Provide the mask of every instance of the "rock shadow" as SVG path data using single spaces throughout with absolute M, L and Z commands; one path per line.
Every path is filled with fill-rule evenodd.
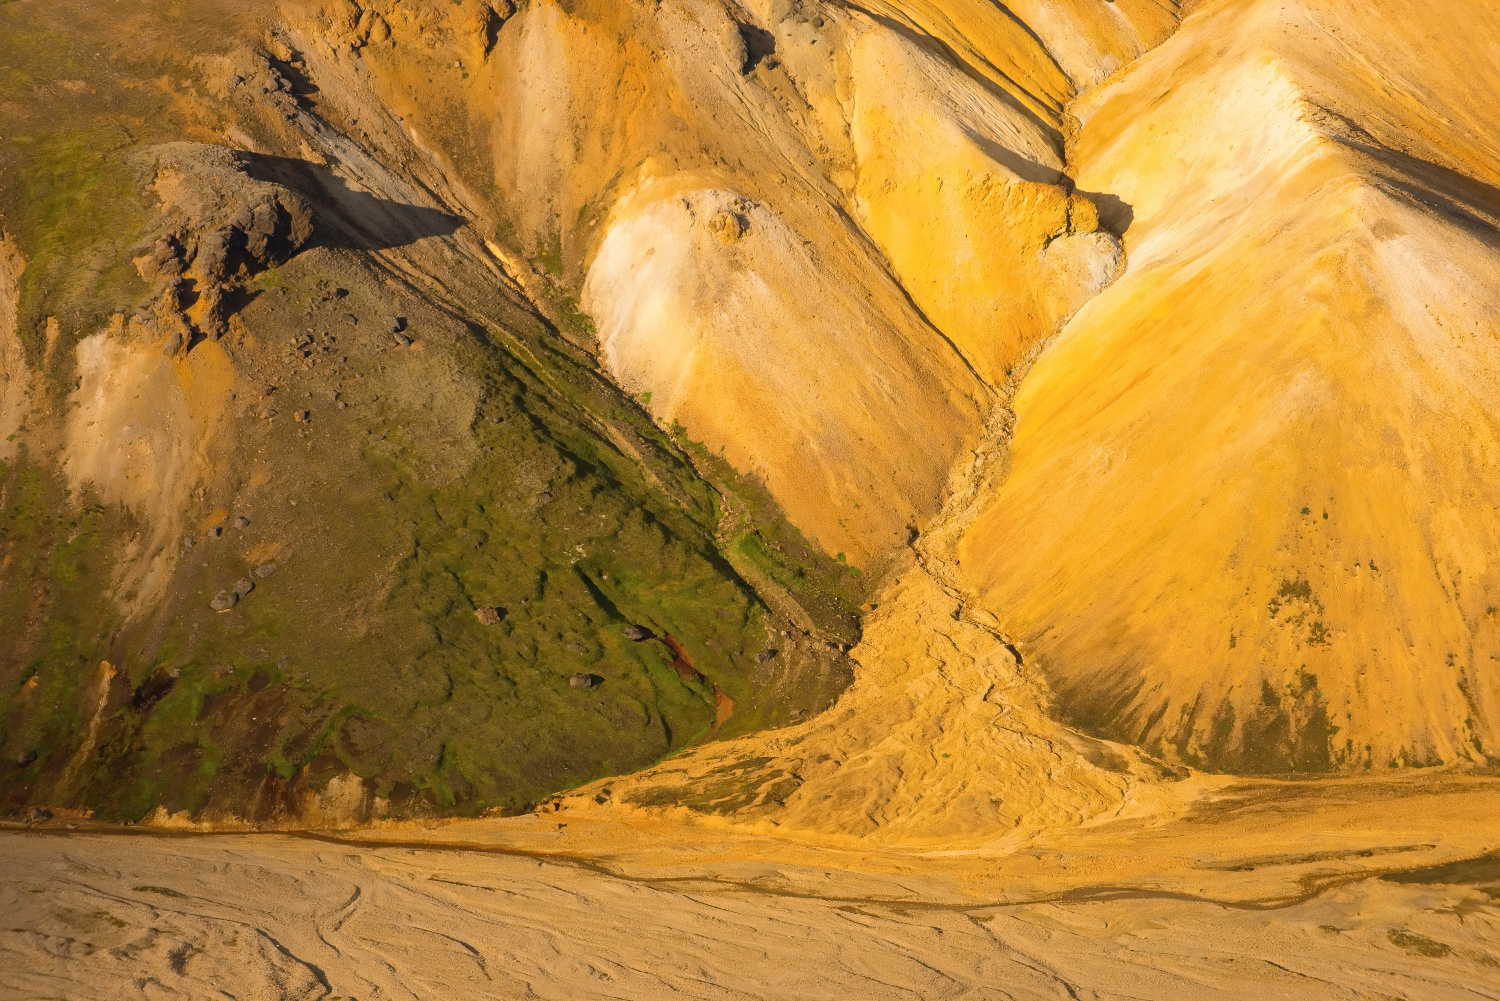
M 1347 148 L 1365 156 L 1377 166 L 1374 172 L 1388 186 L 1420 204 L 1444 214 L 1492 248 L 1500 248 L 1500 188 L 1480 179 L 1443 165 L 1397 150 L 1347 137 L 1341 137 L 1337 140 Z
M 306 197 L 312 205 L 315 219 L 313 235 L 307 246 L 377 251 L 407 246 L 430 237 L 451 235 L 467 222 L 465 218 L 439 209 L 395 201 L 355 189 L 329 166 L 301 159 L 241 151 L 234 154 L 245 175 L 256 180 L 280 184 Z
M 747 75 L 765 60 L 773 56 L 776 48 L 776 40 L 772 33 L 755 25 L 739 24 L 739 32 L 746 50 L 746 58 L 740 72 Z
M 1101 227 L 1118 236 L 1123 236 L 1133 223 L 1134 217 L 1133 206 L 1115 194 L 1084 191 L 1080 189 L 1078 193 L 1091 199 L 1097 207 Z

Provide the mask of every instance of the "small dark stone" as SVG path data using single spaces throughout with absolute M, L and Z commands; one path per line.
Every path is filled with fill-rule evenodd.
M 250 520 L 243 516 L 237 516 L 234 523 L 236 529 L 243 530 L 250 526 Z
M 274 563 L 267 563 L 257 567 L 254 571 L 254 575 L 259 578 L 264 579 L 268 579 L 276 573 L 277 568 Z
M 239 596 L 230 591 L 222 591 L 211 601 L 210 606 L 213 610 L 221 612 L 229 610 L 235 605 Z
M 238 599 L 242 599 L 254 590 L 255 585 L 250 579 L 241 579 L 235 586 L 231 593 Z
M 633 641 L 640 642 L 652 639 L 655 635 L 651 630 L 639 625 L 631 624 L 625 626 L 621 631 L 623 636 L 628 639 Z
M 591 688 L 595 686 L 596 680 L 594 676 L 586 673 L 574 673 L 570 678 L 570 687 L 577 688 Z
M 209 530 L 209 535 L 213 538 L 219 538 L 223 535 L 223 530 L 222 526 L 215 526 Z
M 36 751 L 28 749 L 19 753 L 15 758 L 16 763 L 19 767 L 24 768 L 36 761 L 38 756 Z
M 398 333 L 404 331 L 407 325 L 407 319 L 403 316 L 398 316 L 393 318 L 390 329 L 392 333 Z
M 244 83 L 244 78 L 238 74 L 234 74 L 229 77 L 227 84 L 228 89 L 235 89 Z
M 396 332 L 394 335 L 394 339 L 397 345 L 404 347 L 409 346 L 412 342 L 412 338 L 406 334 L 401 332 Z
M 28 813 L 27 818 L 29 823 L 45 823 L 53 818 L 53 814 L 50 810 L 39 807 L 33 807 Z
M 345 313 L 342 317 L 344 322 L 352 326 L 358 324 L 358 318 L 355 314 L 349 313 Z
M 310 411 L 306 410 L 299 410 L 294 413 L 294 418 L 297 422 L 304 423 L 310 421 Z
M 765 649 L 756 654 L 755 658 L 758 663 L 765 663 L 777 656 L 778 652 L 776 649 Z

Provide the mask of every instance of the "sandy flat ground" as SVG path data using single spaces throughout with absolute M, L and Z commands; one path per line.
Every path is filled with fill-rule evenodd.
M 570 836 L 529 817 L 510 834 L 505 822 L 473 822 L 432 829 L 349 835 L 132 833 L 48 828 L 0 831 L 0 997 L 9 998 L 1017 998 L 1500 998 L 1500 860 L 1410 869 L 1433 858 L 1429 844 L 1198 867 L 1197 880 L 1114 879 L 1108 856 L 1036 850 L 992 858 L 782 850 L 796 862 L 768 858 L 776 846 L 703 841 L 652 852 L 650 832 L 636 831 L 628 853 L 611 853 L 606 827 Z

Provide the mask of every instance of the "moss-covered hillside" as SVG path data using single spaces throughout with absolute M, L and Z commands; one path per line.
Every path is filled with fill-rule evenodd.
M 366 131 L 320 106 L 319 85 L 276 33 L 277 12 L 262 5 L 121 4 L 110 25 L 87 16 L 91 4 L 0 4 L 0 362 L 0 811 L 73 806 L 105 818 L 138 819 L 154 811 L 291 823 L 528 807 L 558 790 L 646 765 L 694 741 L 785 723 L 826 707 L 848 682 L 862 578 L 857 570 L 809 547 L 756 485 L 651 416 L 601 374 L 563 267 L 502 243 L 507 208 L 442 175 L 450 159 L 423 150 L 374 111 Z

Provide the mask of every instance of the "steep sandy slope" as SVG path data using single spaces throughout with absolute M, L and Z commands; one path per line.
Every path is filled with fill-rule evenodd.
M 707 2 L 668 6 L 537 2 L 502 21 L 487 52 L 472 53 L 452 111 L 493 154 L 492 176 L 473 175 L 472 188 L 492 184 L 501 198 L 494 239 L 518 258 L 537 253 L 561 284 L 580 288 L 606 366 L 665 423 L 677 422 L 743 472 L 758 476 L 797 524 L 822 546 L 864 565 L 878 563 L 939 510 L 950 464 L 973 439 L 1013 361 L 1110 280 L 1118 263 L 1118 244 L 1062 173 L 1062 111 L 1073 85 L 1041 40 L 1013 15 L 989 3 L 924 1 L 871 5 L 761 3 L 742 9 Z M 426 136 L 449 133 L 453 124 L 410 96 L 416 68 L 408 49 L 373 43 L 337 58 L 369 71 L 383 98 Z M 1161 36 L 1163 14 L 1121 14 L 1102 0 L 1069 9 L 1093 25 L 1092 72 L 1114 63 L 1115 55 Z M 387 12 L 394 40 L 409 38 L 409 16 Z M 311 26 L 337 20 L 331 5 L 309 15 Z
M 1204 767 L 1259 770 L 1378 767 L 1486 760 L 1500 748 L 1500 585 L 1494 561 L 1500 537 L 1500 431 L 1493 408 L 1500 368 L 1496 345 L 1500 158 L 1491 123 L 1500 83 L 1493 51 L 1500 18 L 1496 5 L 1276 3 L 1235 0 L 1202 5 L 1176 37 L 1074 107 L 1083 127 L 1075 151 L 1079 187 L 1113 193 L 1133 210 L 1126 275 L 1082 310 L 1038 359 L 1015 398 L 1016 427 L 1008 455 L 995 459 L 998 487 L 959 550 L 965 575 L 1032 662 L 1043 666 L 1071 717 L 1094 732 L 1148 745 Z

